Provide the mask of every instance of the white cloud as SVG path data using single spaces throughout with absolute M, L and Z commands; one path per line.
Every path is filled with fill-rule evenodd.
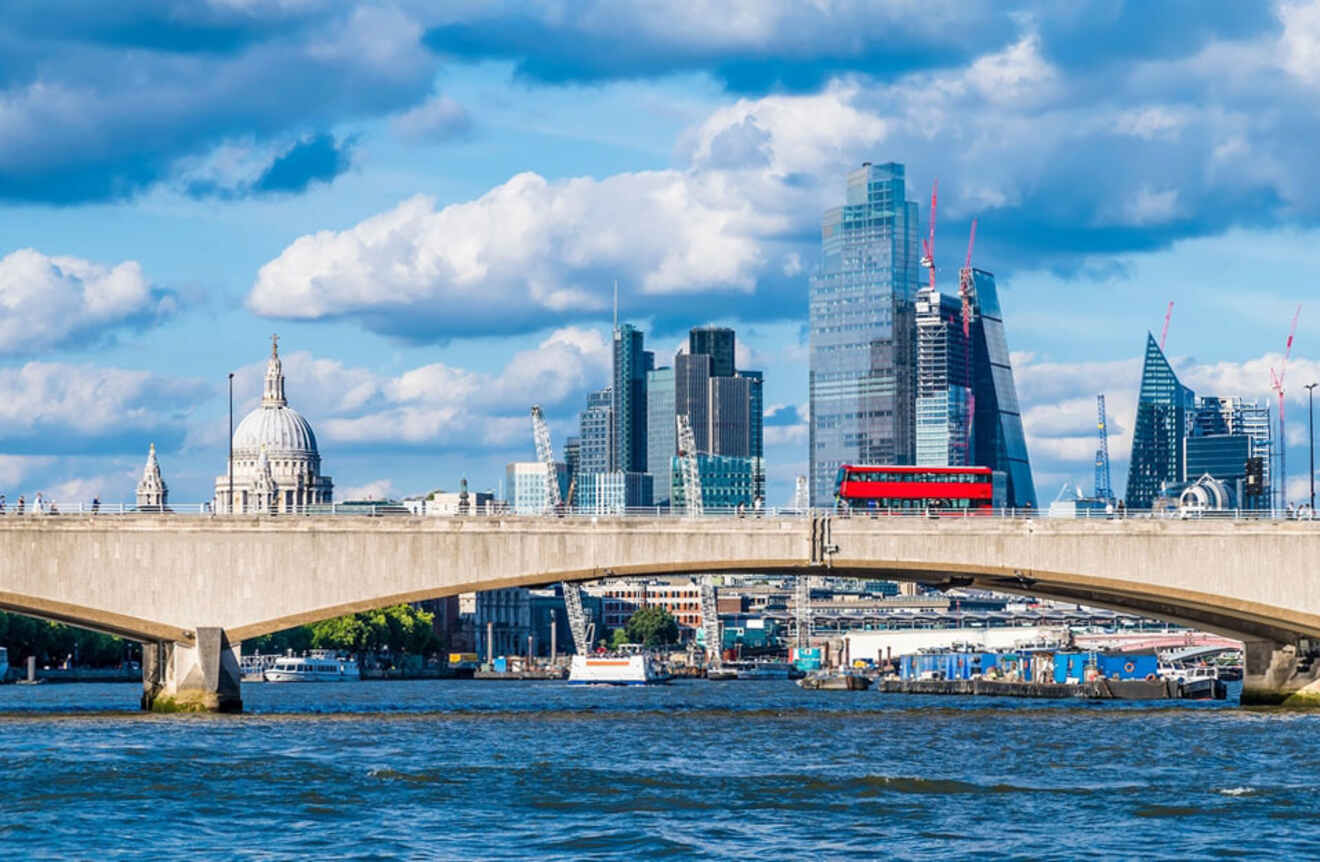
M 391 479 L 379 479 L 359 486 L 349 487 L 337 490 L 337 496 L 340 501 L 376 500 L 384 500 L 394 498 L 397 494 Z
M 115 327 L 147 324 L 170 314 L 175 308 L 175 298 L 152 288 L 138 263 L 132 260 L 108 266 L 73 257 L 50 257 L 32 249 L 20 249 L 0 258 L 0 345 L 0 353 L 21 353 L 93 341 Z
M 531 445 L 529 407 L 540 402 L 548 412 L 575 412 L 583 406 L 586 390 L 600 387 L 609 377 L 612 347 L 600 331 L 569 327 L 553 331 L 532 348 L 514 353 L 498 373 L 485 373 L 436 362 L 391 377 L 299 351 L 281 354 L 290 404 L 308 416 L 323 444 L 430 446 L 466 449 Z M 265 361 L 246 366 L 236 373 L 235 388 L 241 411 L 255 408 L 265 371 Z
M 391 123 L 394 132 L 401 137 L 418 141 L 441 142 L 466 134 L 472 126 L 471 117 L 462 105 L 453 99 L 445 96 L 435 96 L 426 102 L 394 118 Z
M 151 372 L 60 363 L 29 362 L 21 367 L 0 369 L 0 444 L 13 448 L 15 440 L 25 441 L 23 446 L 34 452 L 60 451 L 73 439 L 142 437 L 141 448 L 144 453 L 148 442 L 145 435 L 155 432 L 171 435 L 180 434 L 195 402 L 212 394 L 212 388 L 201 381 L 163 376 Z
M 1280 41 L 1280 62 L 1284 69 L 1302 81 L 1313 85 L 1320 82 L 1320 3 L 1313 0 L 1303 0 L 1303 2 L 1281 2 L 1278 8 L 1278 14 L 1284 28 Z

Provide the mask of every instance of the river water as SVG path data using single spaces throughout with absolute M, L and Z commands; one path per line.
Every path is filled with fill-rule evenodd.
M 4 858 L 431 858 L 951 858 L 1182 858 L 1221 855 L 1320 857 L 1320 714 L 1205 703 L 1147 704 L 891 695 L 874 692 L 809 692 L 786 682 L 681 682 L 660 688 L 577 688 L 558 683 L 422 681 L 349 684 L 245 684 L 245 714 L 237 716 L 153 716 L 131 711 L 139 689 L 133 685 L 57 685 L 0 687 L 0 855 Z

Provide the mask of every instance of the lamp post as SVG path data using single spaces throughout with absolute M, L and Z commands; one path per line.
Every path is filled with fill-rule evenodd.
M 229 372 L 228 377 L 228 409 L 229 419 L 228 452 L 228 492 L 226 510 L 227 514 L 233 514 L 233 442 L 233 386 L 234 372 Z
M 1319 383 L 1313 382 L 1305 386 L 1308 392 L 1308 425 L 1310 468 L 1310 501 L 1311 513 L 1315 512 L 1315 460 L 1314 413 L 1313 390 Z

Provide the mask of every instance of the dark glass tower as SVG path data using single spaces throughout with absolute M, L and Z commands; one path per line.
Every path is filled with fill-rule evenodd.
M 646 433 L 647 429 L 646 372 L 653 369 L 654 355 L 644 350 L 644 334 L 630 324 L 622 324 L 614 329 L 613 374 L 613 433 L 610 470 L 644 473 L 647 468 Z
M 1149 509 L 1165 484 L 1183 482 L 1184 444 L 1194 406 L 1194 393 L 1180 383 L 1155 339 L 1148 333 L 1139 399 L 1137 409 L 1125 499 L 1127 507 L 1134 510 Z
M 735 331 L 730 328 L 709 326 L 690 329 L 689 337 L 689 354 L 694 355 L 707 355 L 711 357 L 710 377 L 732 377 L 735 373 Z
M 974 318 L 970 329 L 975 400 L 972 433 L 972 459 L 975 464 L 1003 472 L 1006 477 L 1006 505 L 1017 508 L 1038 505 L 1034 485 L 997 292 L 993 273 L 972 269 Z
M 918 206 L 906 200 L 905 167 L 899 163 L 867 164 L 848 174 L 845 205 L 826 211 L 822 223 L 822 260 L 810 283 L 810 482 L 812 506 L 831 506 L 837 469 L 844 463 L 883 464 L 912 464 L 915 456 L 915 326 L 912 300 L 919 285 Z

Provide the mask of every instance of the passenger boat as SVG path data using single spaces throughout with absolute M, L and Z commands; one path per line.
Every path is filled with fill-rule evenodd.
M 360 680 L 359 667 L 354 659 L 337 657 L 336 652 L 329 650 L 314 650 L 304 657 L 286 656 L 278 658 L 273 665 L 263 672 L 263 679 L 268 682 L 313 682 L 356 681 Z
M 670 676 L 656 658 L 643 653 L 627 655 L 599 656 L 573 655 L 568 682 L 572 684 L 633 685 L 663 684 L 669 681 Z

